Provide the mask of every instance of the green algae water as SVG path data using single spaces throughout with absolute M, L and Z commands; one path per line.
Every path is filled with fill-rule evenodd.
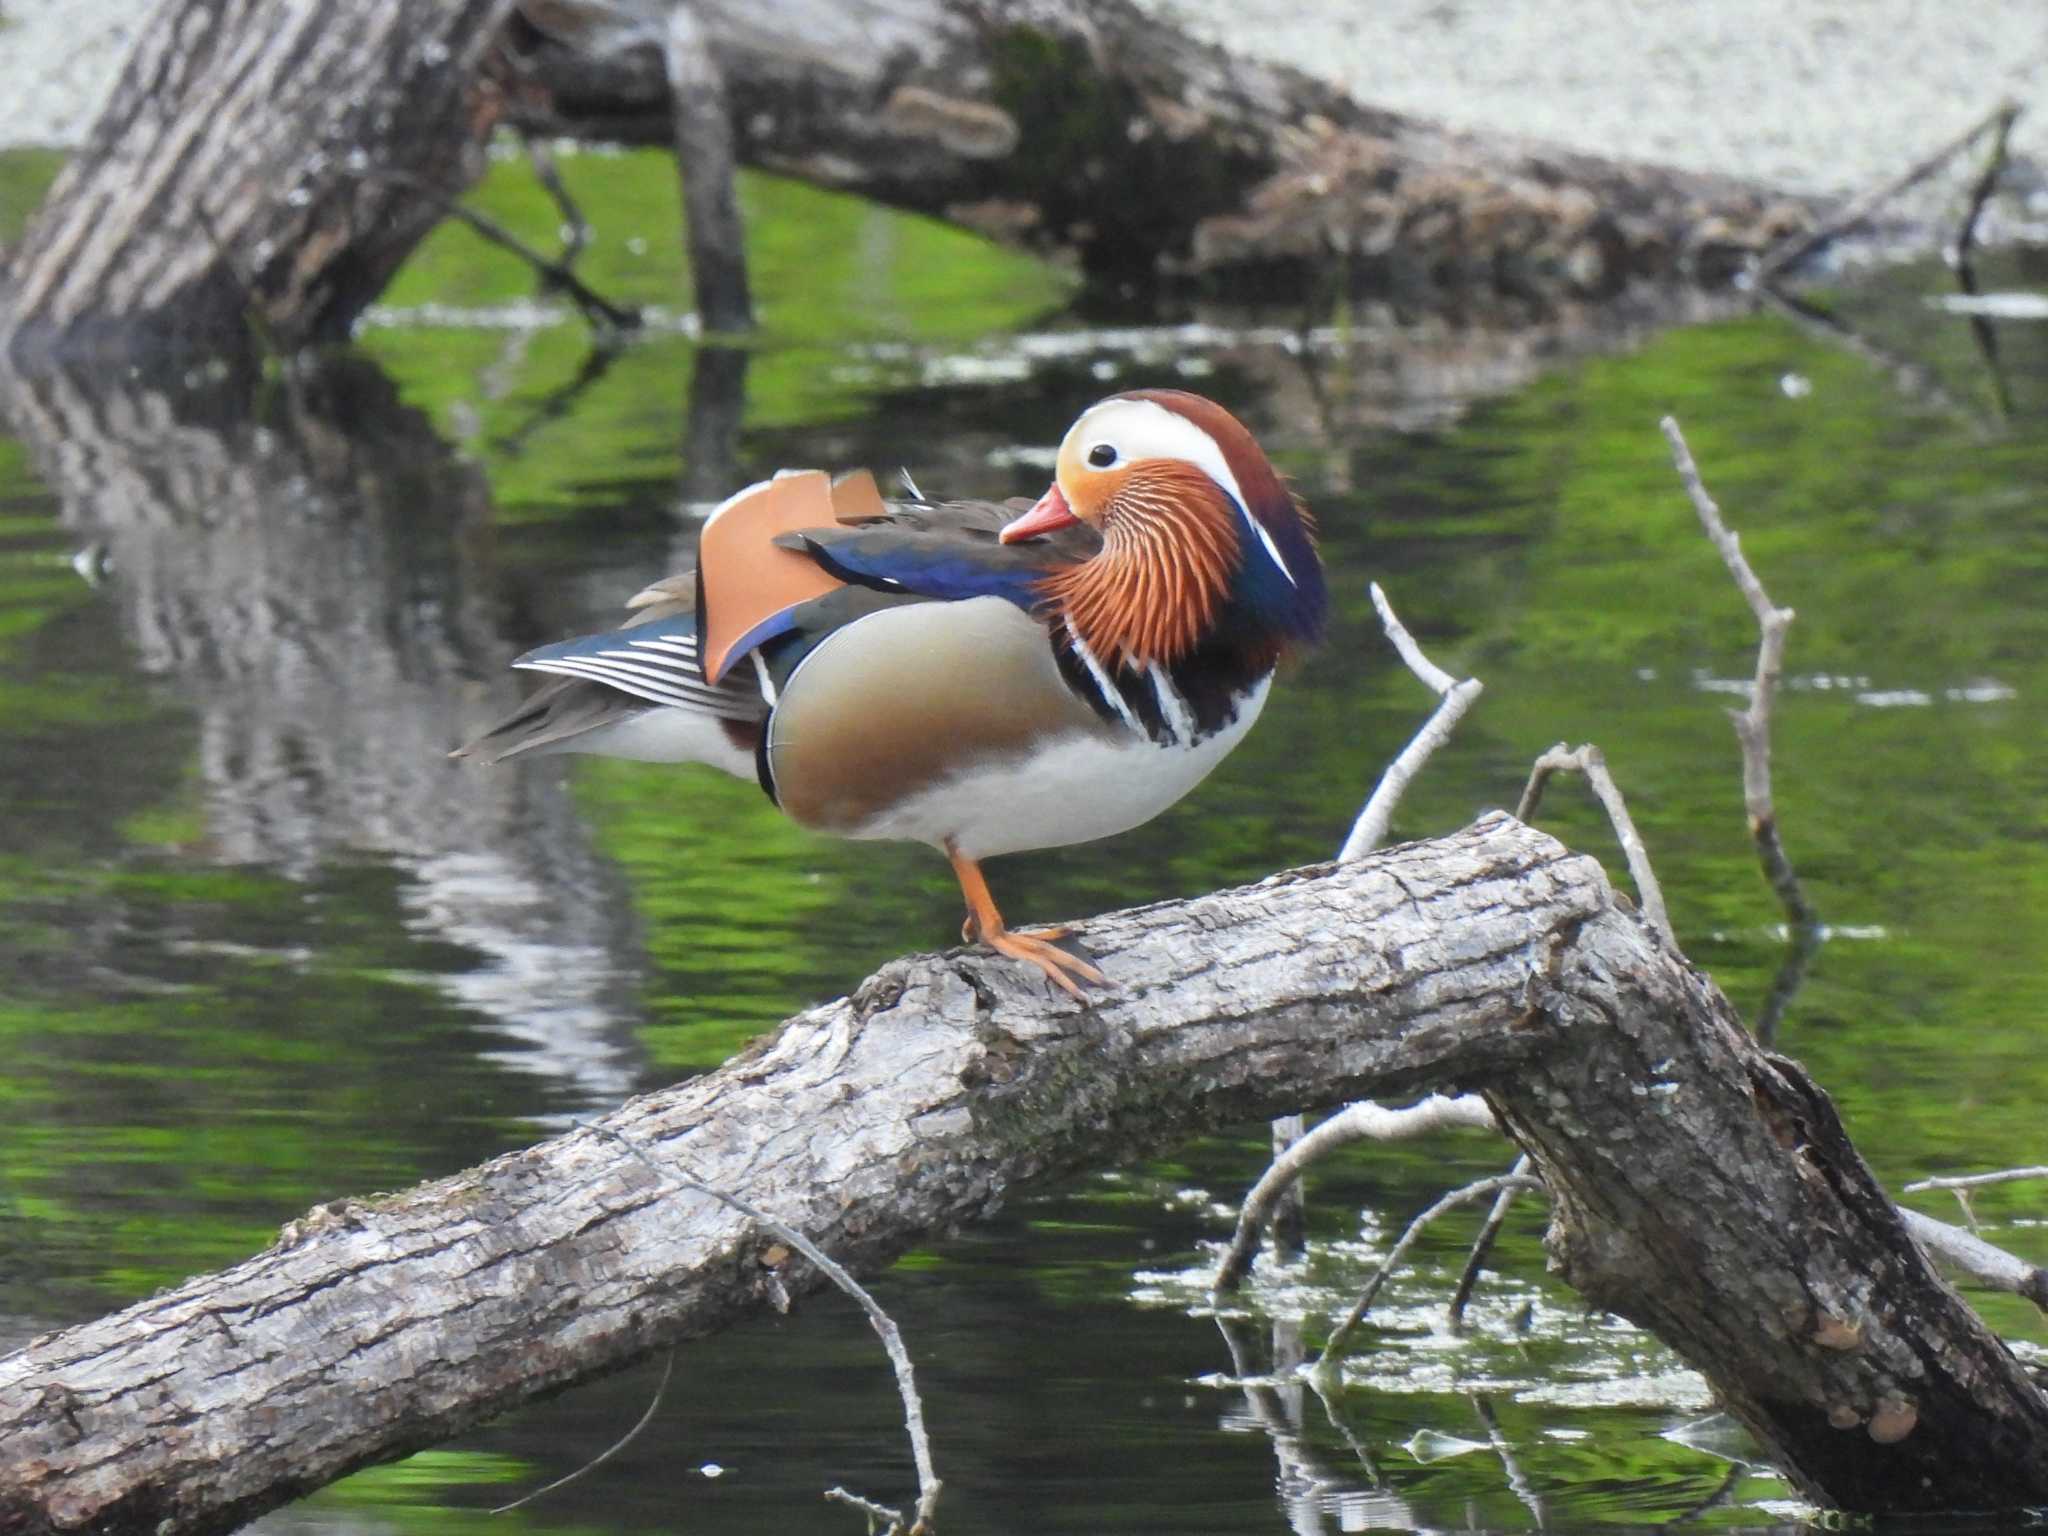
M 1932 303 L 1944 274 L 1903 269 L 1827 297 L 1880 355 L 1773 314 L 1702 314 L 1678 328 L 1561 314 L 1516 331 L 1390 315 L 1076 314 L 1061 278 L 947 230 L 761 179 L 745 187 L 765 333 L 747 352 L 701 350 L 689 335 L 666 160 L 580 157 L 570 171 L 599 228 L 584 274 L 605 292 L 658 307 L 645 337 L 596 353 L 575 315 L 456 228 L 440 231 L 346 350 L 252 380 L 202 364 L 173 381 L 27 380 L 7 402 L 0 471 L 0 1347 L 246 1255 L 312 1204 L 444 1174 L 717 1061 L 778 1020 L 958 931 L 958 891 L 926 849 L 824 842 L 782 821 L 753 787 L 705 773 L 593 760 L 481 771 L 442 755 L 516 696 L 509 656 L 614 614 L 626 593 L 685 561 L 704 504 L 783 465 L 908 467 L 931 494 L 1037 495 L 1070 417 L 1112 389 L 1174 383 L 1222 398 L 1247 419 L 1320 516 L 1336 611 L 1325 649 L 1281 683 L 1249 742 L 1189 801 L 1124 839 L 996 863 L 1005 912 L 1036 921 L 1216 888 L 1332 854 L 1379 770 L 1431 703 L 1384 645 L 1365 590 L 1377 579 L 1441 666 L 1485 680 L 1486 695 L 1401 808 L 1396 836 L 1428 836 L 1516 798 L 1532 758 L 1558 739 L 1598 741 L 1632 803 L 1687 950 L 1752 1018 L 1782 979 L 1789 943 L 1746 837 L 1729 707 L 1753 669 L 1754 622 L 1695 523 L 1655 425 L 1673 411 L 1773 598 L 1795 609 L 1774 755 L 1785 840 L 1826 926 L 1778 1026 L 1886 1182 L 2048 1160 L 2048 326 L 2014 321 L 1982 339 Z M 1522 1202 L 1461 1336 L 1441 1319 L 1476 1213 L 1436 1228 L 1375 1309 L 1376 1325 L 1327 1401 L 1292 1376 L 1410 1218 L 1450 1184 L 1501 1170 L 1509 1149 L 1477 1133 L 1363 1151 L 1316 1173 L 1307 1260 L 1262 1270 L 1237 1316 L 1211 1317 L 1201 1281 L 1262 1158 L 1260 1127 L 1018 1198 L 999 1220 L 914 1253 L 876 1283 L 917 1356 L 951 1532 L 1234 1532 L 1783 1525 L 1804 1512 L 1668 1352 L 1544 1278 L 1537 1202 Z M 904 1500 L 913 1481 L 891 1380 L 859 1312 L 827 1294 L 684 1351 L 647 1432 L 579 1483 L 507 1516 L 485 1513 L 604 1451 L 646 1408 L 659 1360 L 335 1487 L 260 1523 L 267 1532 L 846 1531 L 857 1517 L 818 1498 L 831 1485 Z M 2048 1260 L 2048 1190 L 2021 1183 L 1975 1200 L 1992 1240 Z M 1555 785 L 1542 822 L 1621 871 L 1611 835 L 1578 786 Z M 509 163 L 478 194 L 487 209 L 545 241 L 553 217 Z M 2048 1331 L 2024 1303 L 1973 1294 L 1993 1324 L 2038 1358 Z M 2045 264 L 2021 254 L 1986 277 L 2040 289 Z

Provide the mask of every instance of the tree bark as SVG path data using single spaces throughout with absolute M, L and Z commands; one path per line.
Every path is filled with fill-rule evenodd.
M 1806 1076 L 1749 1041 L 1718 991 L 1619 902 L 1596 863 L 1497 813 L 1453 836 L 1210 896 L 1109 915 L 1080 926 L 1116 988 L 1082 1009 L 1000 959 L 972 950 L 893 962 L 846 999 L 806 1012 L 714 1074 L 626 1104 L 602 1123 L 397 1196 L 318 1207 L 262 1255 L 0 1358 L 0 1530 L 218 1531 L 357 1467 L 455 1434 L 483 1417 L 754 1312 L 779 1289 L 815 1289 L 815 1274 L 771 1271 L 788 1256 L 730 1208 L 666 1182 L 638 1154 L 754 1203 L 855 1269 L 876 1269 L 926 1235 L 987 1214 L 1018 1184 L 1160 1149 L 1201 1128 L 1367 1096 L 1449 1087 L 1484 1090 L 1551 1186 L 1555 1264 L 1591 1301 L 1648 1325 L 1700 1370 L 1809 1497 L 1858 1511 L 2009 1507 L 2048 1501 L 2048 1397 L 1933 1271 Z
M 131 351 L 212 343 L 254 324 L 283 347 L 342 336 L 443 211 L 474 179 L 501 100 L 480 71 L 514 0 L 401 0 L 369 6 L 258 0 L 177 0 L 154 7 L 87 142 L 68 164 L 14 257 L 10 322 L 0 321 L 0 347 L 102 345 Z
M 107 108 L 15 254 L 0 347 L 207 347 L 251 324 L 282 348 L 340 337 L 481 166 L 481 142 L 502 118 L 534 133 L 674 145 L 679 127 L 716 162 L 724 130 L 739 161 L 941 217 L 1078 266 L 1094 281 L 1121 290 L 1192 280 L 1223 294 L 1301 296 L 1334 281 L 1439 305 L 1502 294 L 1519 300 L 1614 295 L 1636 277 L 1720 280 L 1812 218 L 1804 205 L 1734 181 L 1457 134 L 1362 105 L 1320 81 L 1202 45 L 1125 0 L 694 0 L 685 19 L 730 101 L 674 100 L 662 26 L 612 0 L 528 0 L 508 29 L 516 0 L 407 0 L 372 7 L 321 0 L 189 0 L 161 5 L 143 28 Z M 732 212 L 715 175 L 697 175 L 690 196 L 699 223 Z M 741 314 L 738 291 L 712 284 L 716 327 Z
M 1107 286 L 1148 288 L 1185 278 L 1228 292 L 1295 296 L 1331 278 L 1428 297 L 1609 295 L 1637 276 L 1724 282 L 1747 257 L 1814 221 L 1802 203 L 1731 179 L 1619 162 L 1515 140 L 1462 135 L 1370 106 L 1297 71 L 1227 54 L 1125 0 L 694 0 L 692 6 L 725 73 L 743 162 L 943 218 L 1068 262 Z M 557 33 L 526 52 L 510 116 L 533 132 L 665 144 L 671 133 L 665 69 L 651 45 L 598 56 L 566 46 Z

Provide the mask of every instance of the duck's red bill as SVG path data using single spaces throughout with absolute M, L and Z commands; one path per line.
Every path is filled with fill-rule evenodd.
M 998 537 L 1002 544 L 1011 544 L 1069 526 L 1078 521 L 1056 482 L 1028 511 L 1002 528 Z

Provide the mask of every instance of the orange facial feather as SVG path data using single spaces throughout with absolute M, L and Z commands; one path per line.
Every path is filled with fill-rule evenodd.
M 1102 551 L 1093 558 L 1049 576 L 1042 585 L 1048 600 L 1063 609 L 1074 633 L 1104 665 L 1142 667 L 1176 662 L 1192 650 L 1210 624 L 1241 556 L 1233 509 L 1226 494 L 1199 468 L 1177 460 L 1155 459 L 1130 466 L 1096 514 L 1105 539 Z

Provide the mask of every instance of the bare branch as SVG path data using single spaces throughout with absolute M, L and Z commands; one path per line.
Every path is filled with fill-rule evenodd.
M 491 1509 L 489 1513 L 495 1515 L 506 1514 L 531 1504 L 546 1495 L 576 1481 L 608 1461 L 629 1446 L 651 1423 L 660 1407 L 673 1374 L 675 1351 L 671 1348 L 667 1353 L 661 1377 L 644 1412 L 631 1428 L 604 1450 L 572 1471 L 510 1502 Z
M 903 1529 L 905 1517 L 900 1510 L 869 1500 L 842 1487 L 835 1486 L 824 1493 L 823 1497 L 828 1501 L 843 1503 L 856 1509 L 868 1516 L 871 1522 L 882 1522 L 887 1533 L 896 1533 Z
M 545 284 L 559 288 L 573 301 L 591 325 L 599 330 L 628 331 L 641 326 L 641 317 L 637 311 L 614 304 L 585 284 L 566 264 L 543 255 L 497 221 L 457 201 L 419 177 L 396 172 L 370 172 L 367 178 L 401 186 L 438 203 L 445 215 L 457 218 L 485 239 L 515 254 L 532 266 Z
M 1974 1234 L 1909 1209 L 1900 1208 L 1907 1227 L 1928 1251 L 1985 1285 L 2020 1295 L 2048 1312 L 2048 1271 L 2033 1265 Z
M 1801 981 L 1819 941 L 1819 919 L 1784 848 L 1773 796 L 1770 759 L 1771 710 L 1783 666 L 1785 635 L 1797 614 L 1774 604 L 1741 550 L 1739 536 L 1729 528 L 1707 490 L 1676 419 L 1666 415 L 1659 424 L 1671 448 L 1674 465 L 1702 526 L 1758 622 L 1760 637 L 1748 709 L 1728 713 L 1742 752 L 1744 801 L 1748 824 L 1768 884 L 1784 909 L 1791 932 L 1787 956 L 1755 1022 L 1756 1035 L 1767 1043 L 1775 1039 L 1778 1022 Z
M 2019 108 L 2008 100 L 1954 138 L 1947 141 L 1897 177 L 1853 199 L 1832 216 L 1805 233 L 1791 237 L 1763 256 L 1755 270 L 1759 284 L 1771 284 L 1794 266 L 1868 220 L 1882 206 L 1930 176 L 1987 131 L 1992 131 L 2017 113 Z
M 1745 809 L 1772 885 L 1795 925 L 1816 920 L 1780 843 L 1772 792 L 1769 749 L 1770 711 L 1782 668 L 1785 633 L 1796 616 L 1795 611 L 1774 605 L 1741 550 L 1739 538 L 1727 525 L 1704 485 L 1677 421 L 1668 415 L 1659 424 L 1671 448 L 1674 464 L 1703 526 L 1756 618 L 1762 635 L 1748 710 L 1729 714 L 1743 751 Z
M 659 1177 L 724 1203 L 799 1252 L 840 1289 L 859 1303 L 882 1342 L 895 1371 L 920 1488 L 916 1517 L 909 1529 L 909 1536 L 927 1536 L 942 1487 L 934 1469 L 912 1364 L 896 1323 L 865 1288 L 837 1262 L 800 1231 L 730 1194 L 699 1182 L 671 1166 L 656 1161 L 634 1138 L 612 1126 L 584 1121 L 581 1128 L 615 1141 Z
M 1453 1330 L 1462 1329 L 1464 1313 L 1483 1267 L 1517 1193 L 1514 1188 L 1504 1188 L 1500 1192 L 1469 1253 L 1448 1310 L 1448 1320 Z M 1532 1165 L 1529 1157 L 1525 1153 L 1510 1167 L 1509 1174 L 1528 1175 Z
M 1272 1205 L 1310 1163 L 1336 1149 L 1360 1141 L 1402 1140 L 1448 1128 L 1500 1129 L 1490 1108 L 1476 1094 L 1451 1097 L 1434 1094 L 1406 1108 L 1389 1109 L 1369 1100 L 1351 1104 L 1319 1124 L 1280 1155 L 1250 1191 L 1239 1214 L 1235 1234 L 1212 1282 L 1212 1291 L 1219 1295 L 1235 1290 L 1249 1270 L 1258 1250 L 1260 1230 Z
M 1458 681 L 1432 664 L 1396 616 L 1378 583 L 1369 589 L 1387 635 L 1407 666 L 1441 701 L 1436 711 L 1385 771 L 1338 854 L 1339 862 L 1356 859 L 1384 842 L 1395 808 L 1409 785 L 1433 753 L 1446 742 L 1455 727 L 1484 688 L 1476 677 Z
M 1932 1177 L 1903 1185 L 1903 1190 L 1910 1193 L 1931 1190 L 1969 1189 L 1993 1184 L 2048 1177 L 2048 1165 L 2026 1166 L 1973 1175 Z
M 1646 849 L 1599 748 L 1589 743 L 1570 750 L 1561 741 L 1536 759 L 1515 816 L 1526 823 L 1534 816 L 1550 777 L 1560 771 L 1574 771 L 1582 773 L 1607 812 L 1636 887 L 1643 914 L 1668 946 L 1678 947 L 1662 894 Z
M 1397 1268 L 1420 1235 L 1436 1219 L 1447 1212 L 1498 1191 L 1513 1189 L 1543 1190 L 1542 1180 L 1532 1176 L 1510 1173 L 1482 1179 L 1447 1193 L 1413 1220 L 1369 1282 L 1364 1292 L 1327 1342 L 1312 1371 L 1318 1375 L 1333 1369 L 1391 1273 Z
M 1953 250 L 1953 259 L 1962 277 L 1965 288 L 1973 291 L 1972 257 L 1977 227 L 1983 211 L 2008 161 L 2010 133 L 2022 109 L 2017 102 L 2007 101 L 1994 114 L 1991 146 L 1972 191 L 1959 227 Z
M 1302 1181 L 1297 1177 L 1278 1193 L 1261 1221 L 1266 1240 L 1278 1255 L 1297 1258 L 1307 1250 L 1305 1193 Z M 1299 1113 L 1276 1118 L 1270 1125 L 1272 1157 L 1277 1160 L 1301 1140 L 1307 1129 L 1306 1117 Z

